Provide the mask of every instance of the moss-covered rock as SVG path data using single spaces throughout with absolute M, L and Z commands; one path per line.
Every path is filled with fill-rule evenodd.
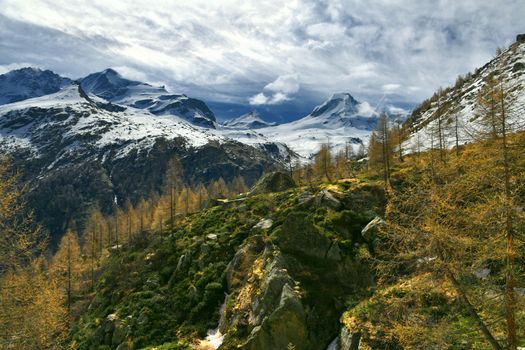
M 319 259 L 326 259 L 328 256 L 328 252 L 331 246 L 331 240 L 322 234 L 318 228 L 314 226 L 312 222 L 308 218 L 308 214 L 301 212 L 294 212 L 287 216 L 282 226 L 275 231 L 273 235 L 277 244 L 283 251 L 302 255 L 308 257 Z
M 251 191 L 252 194 L 261 194 L 279 192 L 285 191 L 292 188 L 296 187 L 296 183 L 289 174 L 283 172 L 277 171 L 264 175 L 254 186 Z

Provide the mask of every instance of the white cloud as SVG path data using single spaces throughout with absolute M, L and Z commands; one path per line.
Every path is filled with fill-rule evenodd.
M 323 40 L 338 40 L 344 38 L 346 28 L 342 24 L 326 23 L 318 23 L 310 25 L 306 28 L 306 32 L 311 36 Z
M 437 87 L 452 84 L 459 73 L 463 74 L 483 64 L 493 56 L 496 47 L 508 45 L 522 29 L 523 5 L 522 0 L 509 0 L 502 4 L 494 0 L 442 1 L 421 1 L 415 7 L 412 0 L 379 0 L 373 1 L 345 0 L 292 0 L 285 2 L 274 0 L 241 0 L 174 2 L 155 0 L 120 1 L 42 0 L 36 1 L 0 0 L 0 67 L 18 67 L 24 61 L 74 78 L 109 67 L 128 67 L 127 72 L 135 79 L 164 83 L 188 94 L 210 100 L 278 104 L 293 99 L 316 96 L 318 102 L 335 91 L 347 91 L 362 99 L 379 100 L 384 93 L 395 92 L 407 101 L 417 102 L 431 95 Z
M 401 85 L 396 83 L 388 83 L 390 84 L 385 84 L 382 86 L 382 90 L 386 93 L 391 93 L 395 92 L 401 88 Z
M 289 97 L 285 94 L 281 92 L 277 92 L 270 96 L 267 96 L 263 93 L 259 93 L 249 98 L 248 101 L 250 105 L 275 105 L 280 104 L 291 99 L 290 97 Z
M 298 92 L 300 87 L 298 74 L 289 74 L 280 76 L 274 81 L 268 84 L 263 89 L 274 92 L 281 92 L 285 94 L 292 94 Z
M 149 82 L 151 83 L 148 79 L 147 75 L 143 72 L 134 68 L 126 66 L 116 66 L 114 67 L 110 67 L 112 68 L 118 72 L 118 73 L 127 78 L 133 80 L 145 82 Z
M 269 104 L 279 104 L 291 99 L 290 97 L 289 97 L 285 94 L 281 92 L 278 92 L 274 94 L 269 102 Z
M 368 102 L 363 102 L 358 105 L 358 112 L 360 115 L 368 117 L 377 116 L 377 113 L 375 108 L 371 106 Z
M 266 104 L 269 100 L 267 96 L 263 93 L 259 93 L 249 98 L 249 104 L 252 105 L 261 105 Z
M 280 76 L 272 82 L 265 85 L 262 92 L 250 97 L 248 100 L 251 105 L 264 105 L 262 104 L 276 105 L 292 99 L 291 95 L 292 95 L 298 92 L 300 88 L 299 78 L 298 74 L 287 74 Z M 265 92 L 269 95 L 268 97 Z

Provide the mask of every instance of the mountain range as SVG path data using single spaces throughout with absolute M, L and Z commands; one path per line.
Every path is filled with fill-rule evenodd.
M 256 111 L 219 123 L 205 102 L 182 94 L 171 93 L 164 87 L 127 79 L 111 68 L 76 80 L 62 77 L 48 70 L 24 68 L 0 75 L 0 150 L 10 156 L 29 185 L 29 201 L 37 217 L 54 234 L 62 233 L 71 219 L 82 221 L 91 206 L 97 202 L 105 212 L 111 211 L 115 202 L 121 205 L 128 200 L 134 202 L 161 188 L 168 160 L 175 156 L 180 158 L 186 182 L 205 183 L 221 177 L 228 181 L 237 176 L 243 176 L 250 186 L 265 170 L 283 168 L 292 160 L 308 161 L 316 153 L 321 143 L 329 143 L 335 152 L 349 144 L 356 149 L 366 144 L 381 112 L 387 112 L 391 120 L 403 120 L 407 113 L 398 114 L 395 108 L 377 108 L 364 101 L 358 101 L 350 93 L 336 93 L 303 118 L 279 125 L 266 121 Z M 505 84 L 519 86 L 525 83 L 525 42 L 517 41 L 484 66 L 458 80 L 455 85 L 445 89 L 416 108 L 403 125 L 410 132 L 404 148 L 410 152 L 417 147 L 430 147 L 431 134 L 436 122 L 438 106 L 447 126 L 446 144 L 452 147 L 453 139 L 451 124 L 457 114 L 461 128 L 460 143 L 470 142 L 470 130 L 475 127 L 476 113 L 474 106 L 477 93 L 489 75 L 496 76 Z M 525 98 L 522 92 L 516 91 L 518 101 L 522 106 Z
M 10 156 L 23 175 L 23 180 L 30 184 L 29 202 L 38 220 L 56 236 L 64 231 L 69 221 L 74 220 L 81 225 L 92 205 L 97 202 L 105 212 L 110 212 L 115 203 L 122 205 L 128 200 L 134 203 L 153 192 L 160 191 L 168 160 L 175 156 L 180 159 L 186 183 L 207 183 L 220 177 L 230 182 L 235 176 L 242 176 L 250 186 L 265 171 L 282 168 L 293 159 L 305 161 L 317 152 L 320 144 L 329 140 L 335 149 L 342 148 L 349 140 L 357 147 L 366 141 L 375 125 L 379 114 L 365 102 L 359 103 L 348 93 L 336 94 L 305 117 L 290 123 L 278 125 L 266 121 L 255 111 L 221 124 L 203 101 L 180 94 L 170 93 L 164 88 L 124 78 L 112 68 L 75 80 L 62 77 L 50 71 L 23 67 L 0 76 L 0 149 Z

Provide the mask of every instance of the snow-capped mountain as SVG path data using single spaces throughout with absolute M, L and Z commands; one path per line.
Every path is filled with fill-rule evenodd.
M 61 158 L 65 155 L 75 154 L 82 157 L 84 152 L 93 149 L 102 150 L 111 146 L 114 158 L 124 156 L 133 149 L 149 149 L 158 137 L 173 138 L 180 137 L 192 146 L 197 147 L 219 138 L 215 135 L 210 133 L 204 128 L 195 127 L 177 116 L 153 116 L 149 113 L 132 107 L 120 108 L 101 99 L 91 98 L 77 84 L 72 84 L 55 93 L 0 106 L 0 129 L 2 133 L 1 141 L 4 148 L 14 149 L 27 146 L 35 157 L 40 157 L 49 145 L 66 153 L 57 153 L 53 164 L 48 164 L 48 169 L 61 162 Z
M 211 128 L 216 128 L 216 120 L 214 114 L 206 105 L 203 101 L 189 97 L 183 94 L 171 94 L 163 87 L 156 87 L 149 84 L 131 80 L 122 77 L 119 73 L 112 69 L 107 69 L 101 72 L 91 74 L 80 80 L 81 88 L 89 94 L 93 94 L 110 102 L 140 109 L 145 109 L 156 115 L 173 115 L 182 118 L 195 125 Z
M 68 85 L 72 84 L 71 80 L 60 76 L 48 70 L 43 70 L 36 68 L 30 68 L 29 67 L 11 71 L 5 74 L 0 75 L 0 105 L 6 104 L 53 93 Z
M 436 94 L 416 108 L 405 124 L 411 132 L 411 136 L 404 147 L 410 152 L 431 147 L 432 134 L 436 132 L 437 118 L 441 114 L 445 145 L 450 148 L 455 146 L 455 121 L 456 115 L 458 120 L 458 138 L 459 144 L 471 142 L 473 136 L 479 128 L 476 109 L 478 93 L 485 84 L 486 79 L 492 74 L 504 87 L 508 87 L 515 98 L 513 109 L 521 112 L 512 114 L 509 110 L 509 117 L 523 120 L 523 113 L 525 109 L 525 95 L 522 91 L 525 87 L 525 38 L 519 39 L 518 35 L 518 40 L 481 68 L 476 69 L 474 73 L 470 73 L 458 80 L 454 86 L 444 89 L 440 97 Z M 525 127 L 524 123 L 518 123 L 517 126 Z
M 266 169 L 278 168 L 292 152 L 285 146 L 264 142 L 251 146 L 226 138 L 214 129 L 197 126 L 176 115 L 154 115 L 149 110 L 114 104 L 96 96 L 87 94 L 80 85 L 73 83 L 54 93 L 0 106 L 0 153 L 9 154 L 17 168 L 21 169 L 24 178 L 30 185 L 29 202 L 37 218 L 54 236 L 63 233 L 69 219 L 74 219 L 81 223 L 94 203 L 99 203 L 106 212 L 113 206 L 115 200 L 121 205 L 130 200 L 134 202 L 160 189 L 169 159 L 175 156 L 180 158 L 186 182 L 206 182 L 221 177 L 228 181 L 239 174 L 252 184 Z
M 224 127 L 236 129 L 256 129 L 273 126 L 278 124 L 273 122 L 268 122 L 262 119 L 261 115 L 257 111 L 253 111 L 242 115 L 240 117 L 223 122 L 222 125 Z
M 264 141 L 269 142 L 277 142 L 285 144 L 307 160 L 317 153 L 322 143 L 330 143 L 334 152 L 343 149 L 347 144 L 351 144 L 355 151 L 363 144 L 367 145 L 370 134 L 378 122 L 380 112 L 366 102 L 359 102 L 348 93 L 335 93 L 328 100 L 313 109 L 309 115 L 295 121 L 275 126 L 260 128 L 256 130 L 244 130 L 247 128 L 230 128 L 223 130 L 223 134 L 245 143 L 254 144 Z M 392 118 L 397 117 L 391 114 Z

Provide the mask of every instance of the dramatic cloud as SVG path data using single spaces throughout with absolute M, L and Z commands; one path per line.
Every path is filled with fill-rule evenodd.
M 81 0 L 0 0 L 0 69 L 30 65 L 51 69 L 61 74 L 75 78 L 113 66 L 129 77 L 167 86 L 173 92 L 181 92 L 213 102 L 277 106 L 295 103 L 316 104 L 335 91 L 347 91 L 374 104 L 386 97 L 392 102 L 416 103 L 429 96 L 439 87 L 452 84 L 458 74 L 469 72 L 493 57 L 496 47 L 509 45 L 521 29 L 525 12 L 522 0 L 495 1 L 491 0 L 394 1 L 322 0 L 259 1 L 255 0 L 130 1 Z
M 252 105 L 257 105 L 268 104 L 272 105 L 279 104 L 292 99 L 291 95 L 292 95 L 298 92 L 300 88 L 298 74 L 289 74 L 280 76 L 274 81 L 266 85 L 263 89 L 266 93 L 270 94 L 268 96 L 263 92 L 257 94 L 249 98 L 249 103 Z

